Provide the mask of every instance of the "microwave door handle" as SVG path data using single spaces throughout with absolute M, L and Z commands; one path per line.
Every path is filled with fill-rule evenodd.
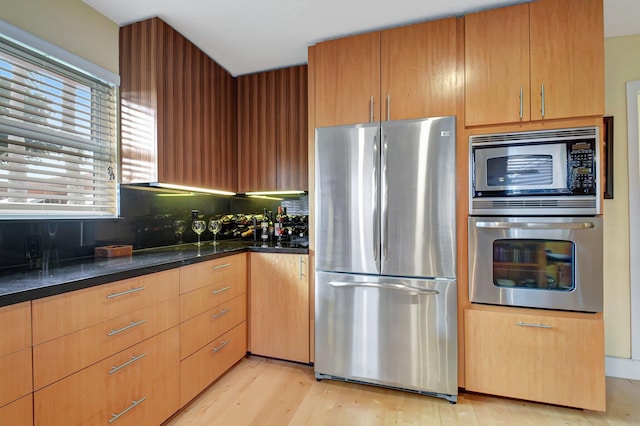
M 476 228 L 505 229 L 588 229 L 595 228 L 595 224 L 591 222 L 563 223 L 545 222 L 501 222 L 497 221 L 493 222 L 485 221 L 480 221 L 475 224 Z

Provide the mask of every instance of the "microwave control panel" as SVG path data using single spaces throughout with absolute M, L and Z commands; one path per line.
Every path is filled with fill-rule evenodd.
M 596 194 L 595 157 L 595 151 L 594 142 L 588 141 L 579 141 L 581 142 L 570 143 L 568 147 L 568 154 L 569 158 L 568 165 L 569 189 L 572 194 L 581 195 L 579 194 L 592 195 Z

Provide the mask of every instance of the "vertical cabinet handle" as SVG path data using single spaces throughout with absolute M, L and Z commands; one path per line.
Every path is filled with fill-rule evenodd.
M 370 98 L 370 122 L 373 122 L 374 120 L 374 98 L 372 95 Z
M 303 264 L 305 263 L 302 256 L 299 256 L 299 280 L 302 280 L 305 275 L 303 272 Z
M 130 324 L 126 326 L 116 330 L 117 329 L 113 329 L 106 335 L 108 336 L 112 336 L 120 333 L 135 327 L 139 325 L 143 324 L 147 321 L 143 319 L 143 320 L 138 321 L 134 321 Z
M 541 115 L 543 119 L 545 116 L 545 93 L 544 84 L 542 84 L 541 87 Z
M 388 94 L 387 97 L 387 121 L 390 121 L 390 94 Z
M 141 403 L 146 400 L 146 397 L 142 397 L 142 398 L 136 401 L 132 401 L 131 405 L 119 413 L 115 414 L 112 414 L 112 418 L 107 422 L 110 424 L 117 420 L 122 416 L 137 406 Z
M 521 121 L 523 118 L 523 88 L 521 85 L 520 89 L 519 100 L 519 117 Z
M 141 291 L 145 289 L 144 285 L 143 287 L 139 287 L 120 292 L 107 295 L 107 299 L 110 299 L 129 294 Z
M 146 356 L 146 353 L 142 353 L 141 355 L 137 356 L 132 356 L 132 358 L 119 366 L 113 366 L 109 372 L 108 370 L 108 374 L 112 374 L 133 363 L 142 358 Z

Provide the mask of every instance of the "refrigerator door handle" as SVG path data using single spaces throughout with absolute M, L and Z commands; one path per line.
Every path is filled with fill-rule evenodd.
M 373 204 L 373 252 L 374 260 L 378 261 L 378 252 L 380 245 L 380 220 L 378 214 L 378 208 L 379 204 L 378 199 L 378 161 L 379 139 L 378 132 L 375 133 L 373 144 L 373 149 L 374 163 L 372 169 L 372 198 L 375 200 Z
M 388 258 L 388 188 L 388 173 L 387 160 L 388 142 L 386 133 L 383 137 L 381 159 L 382 174 L 381 203 L 381 214 L 382 228 L 381 232 L 383 257 L 386 259 Z
M 352 282 L 334 281 L 330 281 L 328 285 L 338 288 L 377 288 L 395 290 L 408 292 L 413 294 L 430 295 L 436 295 L 440 294 L 438 291 L 399 284 L 384 283 L 364 282 Z

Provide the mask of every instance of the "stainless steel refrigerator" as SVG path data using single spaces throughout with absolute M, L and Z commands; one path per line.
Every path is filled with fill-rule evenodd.
M 455 116 L 316 129 L 315 162 L 316 186 L 315 277 L 315 378 L 352 381 L 396 388 L 442 397 L 455 403 L 457 392 L 457 318 L 455 172 Z

